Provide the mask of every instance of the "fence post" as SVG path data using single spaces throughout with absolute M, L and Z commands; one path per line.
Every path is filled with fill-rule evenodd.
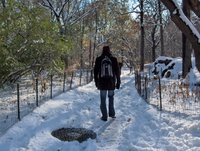
M 93 79 L 93 69 L 91 69 L 90 72 L 90 83 Z
M 53 75 L 51 73 L 50 78 L 50 99 L 54 98 L 53 97 Z
M 160 109 L 162 112 L 162 103 L 161 90 L 161 80 L 159 76 L 159 90 L 160 102 Z
M 38 79 L 37 77 L 35 83 L 36 81 L 36 106 L 38 106 Z
M 21 120 L 20 115 L 20 98 L 19 87 L 19 83 L 17 83 L 17 104 L 18 116 L 18 120 Z
M 147 103 L 147 74 L 145 77 L 145 85 L 144 83 L 145 87 L 144 90 L 145 88 L 145 99 Z
M 86 84 L 90 83 L 89 82 L 89 69 L 87 69 L 86 72 Z
M 74 75 L 72 70 L 72 72 L 70 84 L 70 90 L 72 87 L 73 77 Z
M 136 70 L 135 73 L 135 86 L 137 89 L 137 84 L 138 78 L 137 80 L 138 76 L 138 72 Z
M 81 86 L 82 82 L 82 69 L 80 69 L 80 81 L 79 85 Z
M 141 73 L 139 73 L 138 76 L 138 91 L 141 96 Z
M 63 92 L 65 92 L 65 88 L 66 78 L 66 72 L 64 72 L 64 76 L 63 85 Z
M 144 72 L 142 72 L 141 81 L 141 93 L 142 93 L 141 95 L 144 99 L 145 97 L 145 79 Z

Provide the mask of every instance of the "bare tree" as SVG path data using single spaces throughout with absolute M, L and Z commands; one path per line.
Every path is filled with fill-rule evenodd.
M 165 27 L 165 52 L 166 56 L 177 57 L 183 56 L 182 55 L 182 43 L 181 39 L 182 37 L 182 33 L 179 29 L 174 23 L 173 21 L 169 19 Z
M 158 12 L 159 16 L 160 30 L 160 43 L 161 51 L 161 55 L 164 55 L 164 35 L 163 32 L 164 34 L 163 29 L 163 22 L 162 13 L 161 2 L 162 1 L 158 0 Z
M 182 35 L 182 56 L 183 60 L 182 75 L 184 79 L 185 77 L 190 70 L 191 68 L 192 63 L 191 62 L 191 51 L 192 53 L 191 49 L 190 44 L 187 38 L 187 34 L 186 36 L 183 32 Z M 187 0 L 183 0 L 182 7 L 183 7 L 183 11 L 186 17 L 189 18 L 190 18 L 190 10 L 189 5 Z
M 61 34 L 67 34 L 67 27 L 70 25 L 72 25 L 78 22 L 91 13 L 94 13 L 95 9 L 96 8 L 91 8 L 91 10 L 85 11 L 84 10 L 85 5 L 83 0 L 61 0 L 57 1 L 51 0 L 42 0 L 40 1 L 39 1 L 41 5 L 47 8 L 51 11 L 52 15 L 56 20 L 59 24 L 60 26 L 60 30 Z
M 144 69 L 144 41 L 145 37 L 144 24 L 144 0 L 140 0 L 140 11 L 141 9 L 140 14 L 140 29 L 141 33 L 140 37 L 141 35 L 140 39 L 141 37 L 140 42 L 140 71 L 143 71 Z
M 149 43 L 151 48 L 151 52 L 150 54 L 144 54 L 149 57 L 148 60 L 154 62 L 156 58 L 156 48 L 159 46 L 160 42 L 160 38 L 161 40 L 159 33 L 160 26 L 159 21 L 160 21 L 160 17 L 158 13 L 158 5 L 157 1 L 152 1 L 148 0 L 150 1 L 146 1 L 145 6 L 145 40 L 147 41 L 146 46 L 149 51 L 148 46 L 149 48 L 148 43 Z M 147 50 L 146 53 L 148 53 L 149 52 Z

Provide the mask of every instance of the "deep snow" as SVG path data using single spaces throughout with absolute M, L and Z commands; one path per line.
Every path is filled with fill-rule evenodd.
M 99 92 L 95 87 L 94 82 L 92 82 L 87 85 L 66 92 L 53 99 L 48 101 L 23 118 L 23 119 L 8 130 L 4 135 L 0 137 L 0 150 L 3 151 L 96 151 L 106 151 L 177 151 L 196 151 L 200 150 L 200 119 L 198 115 L 194 115 L 190 116 L 182 115 L 171 112 L 162 112 L 148 104 L 141 98 L 139 96 L 134 86 L 134 76 L 128 74 L 129 70 L 124 70 L 122 74 L 122 84 L 120 90 L 115 90 L 115 106 L 117 119 L 113 120 L 109 119 L 106 123 L 100 120 L 101 116 L 99 106 Z M 51 133 L 54 130 L 63 127 L 70 127 L 85 128 L 93 130 L 98 134 L 97 139 L 93 140 L 89 139 L 85 142 L 79 144 L 77 141 L 71 142 L 63 142 L 52 136 Z

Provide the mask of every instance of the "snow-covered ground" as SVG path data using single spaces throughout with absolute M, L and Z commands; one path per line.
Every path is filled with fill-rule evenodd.
M 45 87 L 42 92 L 42 79 L 41 77 L 38 81 L 38 93 L 36 93 L 36 85 L 34 84 L 31 75 L 23 77 L 18 81 L 19 85 L 19 111 L 18 109 L 17 92 L 17 83 L 13 84 L 7 85 L 6 84 L 4 88 L 0 88 L 0 136 L 8 129 L 18 121 L 18 111 L 21 113 L 19 114 L 20 118 L 24 117 L 25 116 L 31 112 L 37 107 L 36 102 L 36 94 L 38 95 L 38 105 L 40 105 L 49 100 L 51 96 L 51 87 L 52 89 L 52 97 L 53 97 L 57 96 L 63 92 L 63 90 L 67 91 L 71 89 L 75 88 L 79 86 L 81 81 L 81 85 L 83 85 L 87 83 L 89 75 L 89 71 L 88 73 L 87 70 L 83 70 L 81 79 L 80 81 L 80 70 L 78 70 L 73 74 L 73 78 L 72 79 L 71 74 L 68 73 L 65 80 L 65 87 L 63 88 L 63 84 L 64 77 L 61 75 L 54 75 L 52 79 L 52 87 L 51 85 L 51 81 L 50 76 L 44 78 L 46 86 Z
M 115 120 L 109 119 L 106 123 L 100 120 L 101 116 L 99 106 L 99 92 L 95 87 L 94 82 L 84 86 L 66 92 L 53 99 L 48 101 L 36 109 L 30 114 L 26 116 L 19 122 L 9 129 L 4 135 L 0 137 L 0 150 L 5 151 L 96 151 L 160 151 L 196 151 L 200 150 L 200 117 L 197 115 L 187 116 L 174 113 L 161 112 L 144 101 L 138 94 L 134 86 L 134 75 L 128 75 L 128 70 L 122 72 L 122 84 L 120 89 L 115 91 L 115 106 L 117 118 Z M 65 127 L 74 127 L 91 129 L 97 133 L 97 139 L 94 140 L 90 139 L 82 143 L 75 142 L 63 142 L 59 140 L 51 135 L 51 131 Z

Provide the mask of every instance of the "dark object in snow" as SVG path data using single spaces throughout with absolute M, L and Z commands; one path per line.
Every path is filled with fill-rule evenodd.
M 155 66 L 153 71 L 151 72 L 155 75 L 158 75 L 159 71 L 157 71 L 157 67 Z
M 165 78 L 170 78 L 171 74 L 171 71 L 169 70 L 167 71 L 166 71 L 165 75 L 164 73 Z
M 165 60 L 159 60 L 155 63 L 157 64 L 157 63 L 161 64 L 165 64 L 166 67 L 172 60 L 168 59 Z
M 164 78 L 177 79 L 181 77 L 182 71 L 181 73 L 182 69 L 182 58 L 178 57 L 180 58 L 173 58 L 161 56 L 156 59 L 156 60 L 152 65 L 152 69 L 151 69 L 154 77 L 155 76 L 159 76 L 160 78 Z
M 83 143 L 82 142 L 87 140 L 88 138 L 95 139 L 96 137 L 96 133 L 91 130 L 90 130 L 83 128 L 61 128 L 57 130 L 55 130 L 51 133 L 52 135 L 53 136 L 57 138 L 62 141 L 78 141 L 79 143 Z
M 174 69 L 174 67 L 175 63 L 173 63 L 164 70 L 163 71 L 161 76 L 167 78 L 168 78 L 172 75 L 171 74 L 170 70 L 173 69 Z M 170 71 L 170 76 L 169 74 Z M 167 75 L 165 74 L 168 73 Z
M 157 68 L 156 65 L 159 64 L 165 64 L 166 67 L 172 60 L 170 59 L 167 59 L 163 60 L 157 60 L 154 64 L 154 70 L 151 72 L 155 74 L 153 75 L 156 75 L 160 72 L 156 70 L 158 69 Z M 162 77 L 164 76 L 164 74 L 162 74 Z M 164 71 L 162 72 L 163 73 Z M 166 72 L 167 71 L 165 71 L 165 72 Z
M 107 121 L 107 118 L 105 118 L 101 117 L 102 122 L 103 121 Z

